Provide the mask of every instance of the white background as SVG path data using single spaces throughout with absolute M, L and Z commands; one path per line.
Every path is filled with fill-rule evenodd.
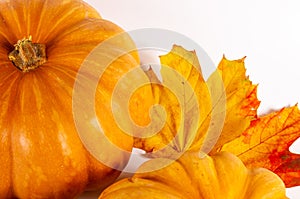
M 115 23 L 126 30 L 131 30 L 143 28 L 159 28 L 168 29 L 183 34 L 192 39 L 202 47 L 208 54 L 217 66 L 224 53 L 228 59 L 236 59 L 247 56 L 245 63 L 246 63 L 247 73 L 255 84 L 259 83 L 258 92 L 258 97 L 261 102 L 259 113 L 262 114 L 272 109 L 277 110 L 284 106 L 293 105 L 300 101 L 300 75 L 299 71 L 300 65 L 300 1 L 296 0 L 288 0 L 284 1 L 276 0 L 254 0 L 250 1 L 236 0 L 214 0 L 210 1 L 198 0 L 150 0 L 85 0 L 91 5 L 95 7 L 100 13 L 102 17 Z M 288 189 L 288 197 L 295 199 L 300 199 L 300 186 L 292 189 Z M 294 144 L 290 149 L 296 153 L 300 153 L 300 140 L 298 140 L 298 144 Z M 86 195 L 82 198 L 97 198 L 98 195 Z

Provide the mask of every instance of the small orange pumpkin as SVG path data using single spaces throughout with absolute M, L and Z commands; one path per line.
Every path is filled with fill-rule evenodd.
M 113 182 L 118 176 L 120 171 L 105 165 L 88 152 L 77 133 L 76 125 L 73 119 L 72 98 L 74 86 L 78 71 L 83 61 L 98 44 L 124 31 L 111 22 L 100 18 L 96 10 L 80 0 L 9 0 L 0 2 L 0 97 L 1 101 L 0 108 L 1 117 L 0 122 L 0 168 L 0 198 L 70 198 L 74 197 L 86 189 L 97 188 L 101 189 Z M 115 124 L 110 108 L 110 101 L 113 91 L 113 87 L 123 74 L 138 66 L 139 59 L 136 53 L 132 52 L 119 57 L 109 66 L 98 83 L 95 99 L 82 99 L 81 107 L 85 107 L 84 103 L 95 100 L 97 117 L 103 127 L 104 132 L 111 141 L 120 148 L 126 151 L 131 151 L 133 143 L 132 136 L 126 134 Z M 104 158 L 108 158 L 117 166 L 114 168 L 123 168 L 126 164 L 129 157 L 118 154 L 111 154 L 102 151 Z M 111 51 L 118 50 L 134 45 L 128 35 L 126 38 L 111 45 Z M 136 96 L 142 104 L 147 97 L 147 93 L 143 93 L 144 97 Z M 141 107 L 135 105 L 131 109 L 138 108 L 137 113 L 146 111 Z M 82 74 L 89 78 L 94 74 Z
M 151 160 L 141 165 L 136 174 L 131 178 L 122 180 L 112 185 L 102 192 L 99 199 L 136 199 L 140 198 L 155 199 L 221 199 L 225 198 L 230 199 L 286 199 L 284 184 L 278 176 L 268 170 L 262 168 L 252 169 L 247 169 L 239 158 L 227 152 L 221 152 L 210 157 L 206 155 L 202 157 L 195 153 L 187 152 L 181 157 L 170 164 L 163 167 L 164 164 L 169 162 L 169 160 L 161 158 Z

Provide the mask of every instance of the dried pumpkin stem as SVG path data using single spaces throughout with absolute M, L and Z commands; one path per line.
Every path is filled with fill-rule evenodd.
M 31 70 L 35 69 L 46 62 L 46 46 L 43 44 L 36 43 L 32 43 L 32 39 L 30 35 L 29 38 L 22 38 L 24 39 L 18 41 L 15 45 L 14 44 L 15 48 L 12 52 L 9 53 L 8 57 L 17 68 L 24 72 L 27 72 Z

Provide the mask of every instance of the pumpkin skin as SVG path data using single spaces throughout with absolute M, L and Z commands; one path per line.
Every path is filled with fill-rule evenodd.
M 228 152 L 220 152 L 213 156 L 207 156 L 201 157 L 197 154 L 188 152 L 174 162 L 167 166 L 157 170 L 162 164 L 166 163 L 166 159 L 157 159 L 151 160 L 143 164 L 132 178 L 122 180 L 112 185 L 102 192 L 98 199 L 124 199 L 128 198 L 167 199 L 193 199 L 197 198 L 202 199 L 221 199 L 225 198 L 230 199 L 281 199 L 286 198 L 284 184 L 278 176 L 268 170 L 262 168 L 252 169 L 247 169 L 239 158 Z
M 120 27 L 104 19 L 91 7 L 82 1 L 76 0 L 9 0 L 0 2 L 0 98 L 0 118 L 0 168 L 0 198 L 73 198 L 87 189 L 102 189 L 112 183 L 121 172 L 100 162 L 85 148 L 78 134 L 73 117 L 72 102 L 73 88 L 77 73 L 85 57 L 100 43 L 123 31 Z M 95 99 L 82 99 L 82 107 L 88 101 L 95 100 L 98 120 L 107 121 L 111 125 L 104 125 L 104 132 L 112 142 L 125 151 L 131 151 L 133 143 L 132 137 L 124 133 L 113 121 L 109 108 L 109 97 L 113 92 L 111 86 L 106 87 L 106 85 L 114 85 L 119 78 L 129 70 L 138 66 L 139 60 L 137 54 L 134 52 L 120 57 L 110 65 L 103 76 L 103 81 L 99 81 L 96 92 Z M 32 36 L 32 43 L 45 44 L 47 61 L 38 67 L 27 72 L 20 71 L 8 58 L 9 53 L 14 50 L 14 46 L 19 40 Z M 123 168 L 128 161 L 128 157 L 121 154 L 107 154 L 118 167 Z M 134 45 L 129 37 L 112 46 L 112 50 L 119 50 L 127 46 Z M 146 111 L 141 107 L 133 106 L 141 109 L 141 113 Z M 88 78 L 94 74 L 86 74 Z

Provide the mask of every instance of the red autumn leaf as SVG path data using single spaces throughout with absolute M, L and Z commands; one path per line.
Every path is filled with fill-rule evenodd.
M 229 151 L 237 155 L 247 166 L 252 168 L 257 167 L 264 167 L 278 174 L 285 183 L 287 187 L 290 187 L 300 185 L 300 155 L 289 152 L 289 148 L 296 139 L 300 137 L 300 112 L 297 106 L 294 106 L 289 108 L 284 108 L 277 112 L 271 113 L 270 114 L 259 118 L 251 122 L 251 124 L 247 130 L 238 138 L 224 145 L 221 150 L 224 151 Z

